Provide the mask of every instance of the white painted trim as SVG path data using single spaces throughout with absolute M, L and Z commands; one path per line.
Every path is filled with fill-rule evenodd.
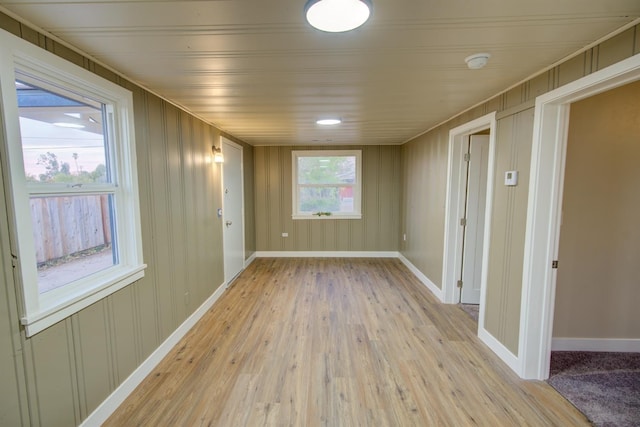
M 398 257 L 409 270 L 419 279 L 436 298 L 441 302 L 443 302 L 443 293 L 441 289 L 436 285 L 425 275 L 406 258 L 402 254 L 398 254 Z
M 256 253 L 257 252 L 253 252 L 244 262 L 244 267 L 245 269 L 257 258 Z
M 580 351 L 603 352 L 640 352 L 640 339 L 614 339 L 574 338 L 553 338 L 551 348 L 552 351 Z
M 225 290 L 224 284 L 221 284 L 216 290 L 197 310 L 193 313 L 125 380 L 79 425 L 83 427 L 97 426 L 102 425 L 136 388 L 204 315 L 220 297 Z
M 255 256 L 258 258 L 308 258 L 312 257 L 319 258 L 399 258 L 399 252 L 357 251 L 256 251 Z
M 520 368 L 516 371 L 523 379 L 545 379 L 549 377 L 550 354 L 552 346 L 552 333 L 555 297 L 556 273 L 551 267 L 551 262 L 556 259 L 559 240 L 560 221 L 569 108 L 572 103 L 640 79 L 640 53 L 536 98 L 534 122 L 531 166 L 524 254 L 519 345 Z
M 520 362 L 517 356 L 515 355 L 509 350 L 497 339 L 484 328 L 479 326 L 478 331 L 478 336 L 482 342 L 486 344 L 510 369 L 517 373 L 520 367 Z
M 485 216 L 481 289 L 481 311 L 483 306 L 483 297 L 486 286 L 486 273 L 488 269 L 488 259 L 490 239 L 490 229 L 495 176 L 496 128 L 496 111 L 450 130 L 449 135 L 448 160 L 448 171 L 446 188 L 445 225 L 442 284 L 443 302 L 451 304 L 457 303 L 459 292 L 457 287 L 458 273 L 461 262 L 463 242 L 463 234 L 458 222 L 464 214 L 464 201 L 466 178 L 463 179 L 465 173 L 460 162 L 460 149 L 464 141 L 472 134 L 486 129 L 490 130 L 487 186 L 487 194 L 485 210 Z
M 225 144 L 240 151 L 240 181 L 241 193 L 240 197 L 241 209 L 242 254 L 245 254 L 245 210 L 244 175 L 244 150 L 242 146 L 221 135 L 220 140 L 220 150 L 224 156 L 224 146 Z M 226 207 L 224 206 L 225 202 L 224 193 L 225 189 L 224 184 L 224 164 L 223 162 L 220 180 L 221 184 L 222 206 L 224 220 L 224 214 Z M 227 277 L 227 272 L 225 272 L 225 281 L 227 286 L 245 269 L 245 263 L 243 259 L 243 268 L 232 277 Z M 227 228 L 225 227 L 223 219 L 222 223 L 223 239 L 223 257 L 227 256 L 230 253 L 224 247 L 226 239 L 225 236 Z M 226 268 L 226 257 L 223 263 Z

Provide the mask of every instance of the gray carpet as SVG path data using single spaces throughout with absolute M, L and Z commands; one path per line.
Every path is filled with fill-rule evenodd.
M 460 308 L 463 310 L 477 322 L 478 322 L 479 316 L 479 305 L 475 304 L 459 304 Z
M 602 427 L 640 427 L 640 353 L 573 352 L 552 352 L 550 377 L 548 383 L 588 417 L 595 426 Z

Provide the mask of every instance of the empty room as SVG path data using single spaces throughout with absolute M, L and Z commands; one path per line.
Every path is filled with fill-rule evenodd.
M 634 161 L 640 148 L 640 4 L 635 0 L 506 1 L 344 0 L 186 0 L 58 1 L 0 0 L 0 295 L 0 426 L 515 426 L 640 426 L 640 234 L 633 221 L 640 209 L 639 176 Z

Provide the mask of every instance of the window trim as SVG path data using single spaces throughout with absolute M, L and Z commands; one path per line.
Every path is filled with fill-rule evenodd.
M 362 219 L 362 150 L 292 150 L 292 219 L 297 220 L 303 219 L 310 220 L 345 219 Z M 303 213 L 299 212 L 298 197 L 299 188 L 298 179 L 298 158 L 303 157 L 326 157 L 328 156 L 355 156 L 356 160 L 356 182 L 352 184 L 354 195 L 354 213 L 348 214 L 333 214 L 329 216 L 320 216 L 309 213 Z M 335 187 L 335 183 L 327 186 Z
M 14 277 L 22 291 L 21 323 L 25 326 L 26 335 L 31 336 L 138 280 L 143 277 L 146 266 L 143 262 L 133 110 L 133 97 L 130 91 L 7 32 L 0 29 L 0 55 L 3 59 L 0 69 L 0 93 L 5 142 L 0 148 L 3 159 L 2 167 L 8 182 L 9 214 L 11 222 L 11 249 L 14 256 Z M 29 190 L 24 171 L 17 96 L 15 88 L 15 71 L 41 77 L 47 82 L 61 84 L 79 91 L 113 108 L 110 115 L 114 141 L 111 151 L 115 188 L 108 189 L 114 193 L 116 226 L 114 239 L 118 242 L 118 264 L 44 294 L 39 293 L 29 199 L 32 194 Z M 56 195 L 78 195 L 87 194 L 88 189 L 64 189 Z M 44 193 L 55 191 L 47 189 Z

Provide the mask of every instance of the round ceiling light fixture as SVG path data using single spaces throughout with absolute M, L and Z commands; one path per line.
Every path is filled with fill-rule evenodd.
M 491 55 L 487 53 L 480 53 L 472 55 L 465 58 L 465 61 L 469 69 L 480 69 L 484 67 L 487 63 Z
M 322 31 L 329 32 L 344 32 L 352 30 L 359 27 L 365 23 L 370 16 L 372 8 L 372 2 L 369 0 L 308 0 L 304 8 L 306 18 L 310 25 Z
M 341 121 L 343 120 L 336 118 L 331 118 L 327 119 L 320 119 L 315 122 L 319 125 L 328 126 L 337 125 L 343 122 Z

